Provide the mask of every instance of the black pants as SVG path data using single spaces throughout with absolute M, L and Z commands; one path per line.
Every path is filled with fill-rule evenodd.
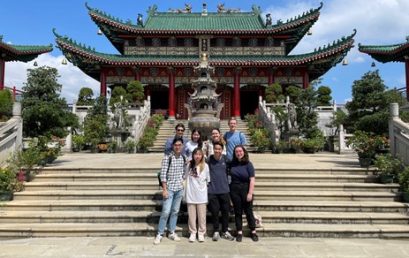
M 230 193 L 234 208 L 235 217 L 236 231 L 242 231 L 242 216 L 243 212 L 245 213 L 249 228 L 253 231 L 256 227 L 255 220 L 253 212 L 253 201 L 247 202 L 247 196 L 249 188 L 249 183 L 232 183 L 230 187 Z
M 224 193 L 226 194 L 208 194 L 208 210 L 210 211 L 212 218 L 214 232 L 218 232 L 219 230 L 219 211 L 221 211 L 221 215 L 222 231 L 223 233 L 227 231 L 228 230 L 229 210 L 230 201 L 230 197 L 228 193 Z

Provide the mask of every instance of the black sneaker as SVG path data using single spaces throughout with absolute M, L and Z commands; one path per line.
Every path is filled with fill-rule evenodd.
M 237 242 L 242 242 L 242 234 L 237 234 L 236 239 Z
M 255 233 L 250 233 L 250 238 L 255 242 L 257 242 L 259 239 L 257 234 Z

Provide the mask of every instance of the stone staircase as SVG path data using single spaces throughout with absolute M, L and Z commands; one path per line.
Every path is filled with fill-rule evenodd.
M 189 140 L 191 133 L 188 127 L 188 120 L 177 120 L 171 123 L 167 120 L 165 120 L 160 128 L 157 136 L 153 146 L 148 149 L 149 152 L 163 152 L 165 143 L 168 138 L 174 136 L 175 132 L 174 126 L 178 123 L 184 123 L 186 130 L 184 134 Z M 253 150 L 250 139 L 249 135 L 248 128 L 245 121 L 238 120 L 237 126 L 237 130 L 238 130 L 244 133 L 248 142 L 249 151 Z M 229 130 L 228 124 L 228 120 L 220 120 L 220 130 L 222 135 Z
M 89 168 L 44 168 L 34 181 L 27 183 L 24 191 L 15 194 L 14 200 L 0 205 L 0 237 L 56 237 L 79 236 L 155 236 L 159 216 L 161 192 L 158 186 L 155 169 L 119 168 Z M 254 209 L 256 213 L 262 216 L 263 227 L 258 229 L 260 236 L 300 237 L 389 238 L 409 237 L 409 229 L 408 204 L 397 202 L 398 184 L 383 185 L 374 183 L 375 178 L 370 171 L 352 168 L 345 169 L 257 169 Z M 177 230 L 187 236 L 186 212 L 180 218 Z M 208 218 L 208 233 L 212 234 L 212 226 Z M 232 215 L 230 227 L 234 228 Z

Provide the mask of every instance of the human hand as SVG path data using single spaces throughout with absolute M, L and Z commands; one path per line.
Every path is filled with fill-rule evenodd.
M 253 197 L 253 194 L 249 193 L 247 195 L 246 201 L 247 199 L 247 203 L 248 202 L 252 201 Z
M 163 190 L 162 195 L 163 199 L 167 199 L 169 196 L 168 191 L 167 190 Z

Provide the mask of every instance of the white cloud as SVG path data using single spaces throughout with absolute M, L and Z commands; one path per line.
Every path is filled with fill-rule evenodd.
M 48 53 L 39 56 L 38 58 L 28 63 L 20 62 L 6 62 L 6 72 L 5 85 L 11 87 L 15 86 L 20 90 L 23 86 L 27 79 L 27 69 L 31 69 L 35 68 L 33 65 L 35 60 L 39 66 L 48 66 L 56 68 L 60 74 L 59 82 L 62 86 L 61 96 L 65 98 L 69 104 L 78 97 L 79 90 L 83 87 L 89 87 L 93 89 L 94 95 L 99 96 L 99 82 L 88 76 L 77 67 L 68 62 L 68 65 L 62 65 L 63 56 L 62 55 L 55 57 Z
M 405 41 L 404 35 L 409 35 L 409 17 L 408 13 L 409 7 L 409 1 L 405 0 L 329 0 L 324 2 L 324 7 L 320 10 L 321 14 L 317 22 L 313 25 L 312 29 L 313 35 L 304 37 L 298 46 L 293 51 L 294 54 L 299 53 L 312 52 L 314 48 L 328 44 L 344 36 L 352 34 L 354 28 L 358 30 L 355 39 L 356 48 L 360 43 L 367 45 L 373 44 L 377 45 L 384 44 L 393 44 Z M 274 7 L 267 8 L 267 12 L 272 13 L 273 18 L 285 20 L 300 14 L 312 8 L 317 8 L 320 1 L 306 0 L 304 1 L 288 1 L 286 5 L 280 8 Z M 354 48 L 347 56 L 353 62 L 362 62 L 362 54 Z

